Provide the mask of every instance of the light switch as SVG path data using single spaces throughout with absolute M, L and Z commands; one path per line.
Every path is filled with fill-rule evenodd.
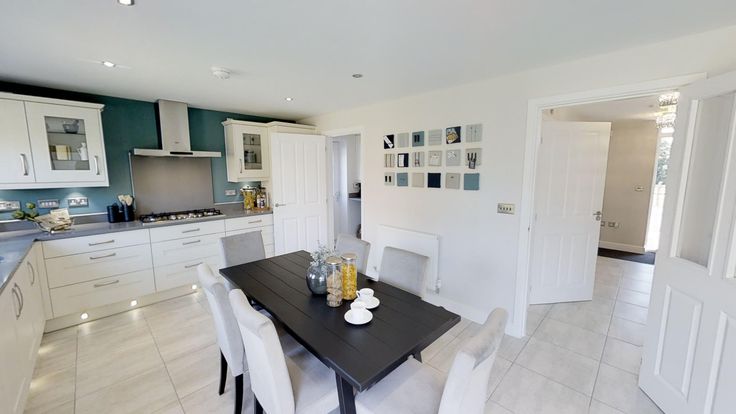
M 515 214 L 515 204 L 505 203 L 498 203 L 497 208 L 497 212 L 500 214 L 507 214 L 511 215 Z

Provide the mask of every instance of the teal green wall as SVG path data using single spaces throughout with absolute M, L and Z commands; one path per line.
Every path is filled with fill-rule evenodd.
M 106 96 L 95 95 L 0 82 L 0 91 L 37 96 L 105 104 L 102 114 L 102 121 L 110 187 L 19 190 L 0 190 L 0 200 L 18 200 L 23 203 L 43 199 L 59 199 L 62 207 L 66 207 L 66 198 L 73 196 L 85 196 L 89 198 L 90 207 L 70 209 L 71 214 L 76 214 L 105 211 L 106 206 L 116 201 L 117 194 L 128 194 L 132 192 L 130 176 L 128 154 L 132 148 L 158 148 L 159 144 L 154 103 Z M 224 195 L 226 189 L 239 189 L 244 183 L 227 183 L 226 172 L 224 130 L 221 122 L 228 118 L 260 122 L 268 122 L 276 119 L 195 108 L 189 108 L 189 120 L 192 149 L 221 152 L 224 157 L 212 159 L 214 202 L 238 201 L 239 196 L 229 197 Z M 0 214 L 0 219 L 10 218 L 10 213 Z

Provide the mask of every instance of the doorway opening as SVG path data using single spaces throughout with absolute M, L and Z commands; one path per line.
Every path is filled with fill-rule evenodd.
M 347 234 L 361 239 L 362 231 L 362 204 L 361 179 L 360 175 L 361 169 L 360 165 L 361 159 L 361 134 L 350 134 L 332 137 L 332 183 L 333 205 L 333 233 L 335 240 L 338 234 Z

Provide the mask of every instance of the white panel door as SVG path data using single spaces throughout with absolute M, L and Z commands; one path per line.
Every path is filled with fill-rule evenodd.
M 662 243 L 657 258 L 639 383 L 642 389 L 667 413 L 733 413 L 736 406 L 736 282 L 736 235 L 734 231 L 734 210 L 736 206 L 736 171 L 734 147 L 736 72 L 697 82 L 682 90 L 670 164 L 662 232 Z
M 325 136 L 315 135 L 276 133 L 271 136 L 274 236 L 275 254 L 278 255 L 300 250 L 314 251 L 319 244 L 328 244 L 326 158 Z
M 3 148 L 0 152 L 0 184 L 34 183 L 35 179 L 29 134 L 27 126 L 25 109 L 23 101 L 9 100 L 0 100 L 0 138 Z
M 574 122 L 544 122 L 542 126 L 542 140 L 539 150 L 535 191 L 535 220 L 532 230 L 532 245 L 529 304 L 592 300 L 595 271 L 610 133 L 610 123 Z

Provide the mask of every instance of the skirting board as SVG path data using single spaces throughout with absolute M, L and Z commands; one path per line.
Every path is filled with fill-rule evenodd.
M 603 241 L 599 241 L 599 247 L 602 248 L 614 250 L 623 251 L 638 254 L 643 254 L 647 252 L 643 246 L 639 246 L 627 244 Z
M 145 306 L 177 297 L 193 293 L 191 285 L 181 287 L 172 289 L 147 295 L 136 299 L 138 303 L 135 307 L 130 307 L 130 301 L 119 302 L 84 311 L 88 314 L 87 320 L 81 320 L 80 315 L 76 313 L 52 319 L 46 321 L 44 331 L 46 333 L 81 324 Z

